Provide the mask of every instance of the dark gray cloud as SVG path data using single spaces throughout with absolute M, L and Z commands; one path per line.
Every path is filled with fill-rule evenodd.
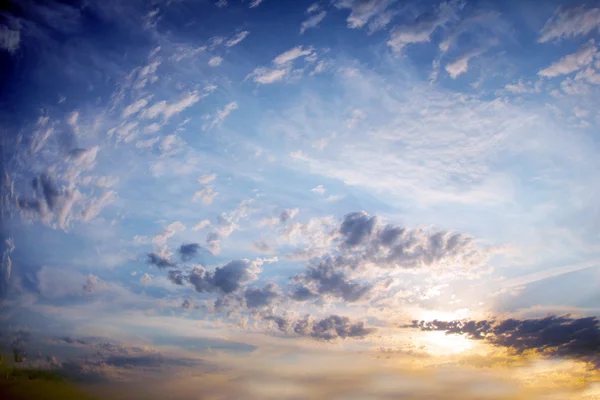
M 176 269 L 174 270 L 169 270 L 167 276 L 168 279 L 173 283 L 177 285 L 183 285 L 184 283 L 184 277 L 181 271 Z
M 202 247 L 199 244 L 195 243 L 190 243 L 186 244 L 183 244 L 179 247 L 178 252 L 180 256 L 183 261 L 188 261 L 195 257 L 198 254 Z
M 564 316 L 551 316 L 541 319 L 528 319 L 524 320 L 510 319 L 500 321 L 492 320 L 475 321 L 471 320 L 453 321 L 412 321 L 412 327 L 426 331 L 444 331 L 448 334 L 463 334 L 467 337 L 474 340 L 484 340 L 494 345 L 510 348 L 520 353 L 529 350 L 534 350 L 544 355 L 572 357 L 598 363 L 600 362 L 600 332 L 597 317 L 590 317 L 574 319 Z
M 352 322 L 348 317 L 335 315 L 331 315 L 322 319 L 314 320 L 309 314 L 300 319 L 294 320 L 288 320 L 283 317 L 274 315 L 268 315 L 263 317 L 264 320 L 273 321 L 277 326 L 280 331 L 287 333 L 290 331 L 298 335 L 315 339 L 328 341 L 337 339 L 356 338 L 363 338 L 375 332 L 375 328 L 367 328 L 363 322 Z
M 295 277 L 295 281 L 302 284 L 291 294 L 299 300 L 306 300 L 309 298 L 301 296 L 309 296 L 311 292 L 321 295 L 326 295 L 341 299 L 348 302 L 354 302 L 364 298 L 368 295 L 371 289 L 369 285 L 350 280 L 344 270 L 337 264 L 340 259 L 329 257 L 320 261 L 315 265 L 309 265 L 304 273 L 299 274 Z
M 12 262 L 11 255 L 15 248 L 12 238 L 6 238 L 0 244 L 0 248 L 2 252 L 0 260 L 0 301 L 6 296 L 9 287 L 12 270 Z
M 345 216 L 339 231 L 343 238 L 343 244 L 348 247 L 354 247 L 363 243 L 370 237 L 376 225 L 377 221 L 376 217 L 371 217 L 365 212 L 361 211 L 348 214 Z
M 318 297 L 318 295 L 306 287 L 304 286 L 296 286 L 292 291 L 290 295 L 290 296 L 293 300 L 300 301 L 305 301 L 312 300 Z
M 193 304 L 187 299 L 185 299 L 182 304 L 182 308 L 186 309 L 190 309 L 193 308 Z
M 244 293 L 244 297 L 247 308 L 260 308 L 269 306 L 280 297 L 277 286 L 273 283 L 269 283 L 262 288 L 253 287 L 246 289 Z
M 58 198 L 61 196 L 61 193 L 57 186 L 55 182 L 49 174 L 44 173 L 32 180 L 32 185 L 34 189 L 37 193 L 41 194 L 47 205 L 50 210 L 54 211 L 58 202 Z
M 148 259 L 147 261 L 149 264 L 157 266 L 159 268 L 170 268 L 175 267 L 175 264 L 166 258 L 161 256 L 154 252 L 150 252 L 152 253 L 148 253 Z
M 188 278 L 188 279 L 199 293 L 219 291 L 226 294 L 237 291 L 243 285 L 257 279 L 257 274 L 259 270 L 258 266 L 247 260 L 234 260 L 222 267 L 217 267 L 213 272 L 207 271 L 202 267 L 198 266 L 194 268 Z

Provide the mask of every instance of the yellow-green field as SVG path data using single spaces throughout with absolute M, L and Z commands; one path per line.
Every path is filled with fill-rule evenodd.
M 2 361 L 0 361 L 0 398 L 8 400 L 47 400 L 63 399 L 70 400 L 92 400 L 92 398 L 83 394 L 71 384 L 67 382 L 58 374 L 54 372 L 34 369 L 20 368 L 15 366 L 14 363 L 7 361 L 7 357 L 2 357 Z

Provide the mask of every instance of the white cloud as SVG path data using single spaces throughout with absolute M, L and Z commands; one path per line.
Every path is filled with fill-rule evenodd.
M 538 72 L 538 75 L 546 77 L 555 77 L 572 73 L 593 62 L 598 53 L 594 40 L 593 39 L 581 47 L 574 53 L 564 56 L 558 61 L 543 69 Z
M 209 220 L 202 220 L 192 228 L 192 230 L 197 231 L 211 226 L 211 221 Z
M 177 102 L 170 104 L 166 100 L 160 101 L 145 109 L 140 114 L 140 118 L 154 119 L 162 115 L 167 119 L 183 111 L 196 103 L 201 99 L 205 97 L 209 94 L 205 92 L 201 93 L 194 91 L 186 94 Z
M 314 50 L 310 47 L 305 49 L 303 46 L 298 46 L 284 52 L 279 55 L 273 60 L 274 64 L 281 66 L 289 63 L 301 57 L 305 57 L 313 54 Z
M 75 134 L 79 133 L 78 121 L 79 117 L 79 113 L 78 111 L 74 111 L 74 112 L 69 113 L 66 118 L 66 122 L 71 128 Z
M 219 194 L 218 192 L 213 191 L 212 187 L 208 186 L 207 186 L 202 189 L 194 193 L 192 200 L 192 201 L 196 201 L 200 200 L 205 204 L 211 204 L 213 201 Z
M 233 47 L 241 42 L 248 36 L 250 32 L 248 31 L 242 31 L 237 34 L 232 38 L 228 40 L 225 42 L 225 46 L 229 47 Z
M 172 237 L 178 233 L 186 230 L 186 225 L 179 221 L 175 221 L 167 226 L 161 233 L 157 235 L 152 238 L 152 244 L 156 247 L 162 247 L 166 244 L 168 239 Z
M 144 127 L 144 133 L 148 134 L 152 134 L 157 132 L 161 130 L 162 125 L 158 123 L 153 123 Z
M 318 13 L 309 17 L 307 20 L 303 21 L 300 28 L 300 32 L 303 33 L 308 29 L 314 28 L 318 26 L 320 22 L 324 19 L 327 13 L 326 11 L 322 11 Z
M 361 28 L 366 24 L 373 20 L 375 20 L 382 15 L 395 0 L 372 0 L 368 1 L 360 0 L 334 0 L 333 5 L 339 9 L 350 9 L 350 14 L 347 18 L 347 24 L 349 28 Z
M 259 6 L 264 0 L 252 0 L 249 6 L 249 8 L 254 8 Z
M 532 93 L 540 91 L 540 83 L 533 84 L 532 81 L 524 82 L 520 79 L 517 83 L 513 84 L 506 84 L 504 89 L 512 93 Z
M 451 77 L 453 79 L 462 74 L 468 72 L 469 63 L 470 59 L 479 55 L 484 51 L 480 49 L 476 49 L 465 54 L 461 56 L 454 61 L 446 65 L 445 69 Z
M 446 25 L 448 22 L 457 18 L 456 12 L 458 8 L 462 7 L 462 3 L 447 3 L 442 3 L 437 11 L 433 16 L 423 17 L 415 23 L 401 26 L 394 28 L 387 43 L 394 51 L 400 53 L 408 44 L 422 43 L 426 43 L 430 41 L 431 36 L 435 30 Z
M 540 33 L 540 37 L 537 42 L 543 43 L 553 40 L 566 39 L 582 35 L 586 35 L 600 26 L 600 8 L 596 8 L 586 9 L 585 5 L 569 8 L 559 7 L 554 14 L 545 24 Z
M 204 185 L 206 185 L 212 182 L 216 179 L 216 174 L 206 174 L 208 175 L 204 175 L 199 178 L 198 177 L 198 182 Z
M 160 139 L 159 137 L 154 137 L 156 138 L 153 138 L 145 140 L 140 140 L 136 142 L 136 148 L 149 148 L 154 146 Z
M 129 117 L 129 116 L 137 113 L 143 109 L 148 103 L 148 99 L 141 99 L 131 104 L 126 107 L 125 108 L 122 113 L 122 117 L 125 118 Z
M 103 193 L 99 198 L 93 199 L 83 211 L 82 216 L 83 221 L 89 221 L 93 219 L 98 216 L 105 206 L 109 204 L 115 200 L 117 196 L 116 191 L 110 190 Z
M 218 56 L 214 56 L 213 58 L 212 56 L 208 62 L 208 65 L 212 67 L 216 67 L 220 65 L 221 64 L 223 60 L 222 58 Z
M 224 120 L 228 117 L 230 113 L 237 109 L 238 109 L 238 104 L 235 100 L 226 105 L 222 110 L 218 110 L 216 114 L 210 123 L 203 126 L 203 130 L 210 130 L 216 126 L 220 126 Z
M 252 73 L 247 76 L 250 77 L 257 83 L 262 84 L 269 84 L 277 82 L 282 81 L 289 72 L 289 68 L 271 69 L 260 67 L 255 69 Z
M 14 53 L 19 48 L 20 44 L 20 31 L 16 30 L 10 30 L 7 26 L 1 25 L 0 28 L 0 49 L 6 50 L 10 53 Z
M 312 189 L 311 188 L 311 192 L 318 193 L 316 194 L 324 195 L 326 191 L 325 187 L 322 185 L 318 185 L 318 186 Z
M 228 6 L 228 1 L 226 0 L 217 0 L 217 3 L 216 1 L 215 5 L 220 8 L 224 8 Z

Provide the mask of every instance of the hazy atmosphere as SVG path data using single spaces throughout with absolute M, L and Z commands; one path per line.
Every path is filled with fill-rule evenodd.
M 64 385 L 91 399 L 332 400 L 451 399 L 469 400 L 544 399 L 600 399 L 600 291 L 600 113 L 600 7 L 597 2 L 563 1 L 242 0 L 12 1 L 1 2 L 0 18 L 0 349 L 10 369 L 0 387 L 15 398 L 44 379 L 19 380 L 16 369 L 56 374 Z

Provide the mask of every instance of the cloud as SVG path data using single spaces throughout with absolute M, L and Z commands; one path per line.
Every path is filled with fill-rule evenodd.
M 160 139 L 160 137 L 155 137 L 157 138 L 153 138 L 145 140 L 140 140 L 136 142 L 136 148 L 150 148 L 154 146 Z
M 316 59 L 316 54 L 312 48 L 312 47 L 305 48 L 302 46 L 298 46 L 282 53 L 273 59 L 273 67 L 269 68 L 261 67 L 255 68 L 253 72 L 247 75 L 246 79 L 252 79 L 255 83 L 264 84 L 269 84 L 282 81 L 294 71 L 298 73 L 302 73 L 302 70 L 293 70 L 293 62 L 301 57 L 310 60 Z
M 431 36 L 436 29 L 443 27 L 449 22 L 457 19 L 457 10 L 463 7 L 463 3 L 452 2 L 448 3 L 445 2 L 440 4 L 436 12 L 429 15 L 421 15 L 411 23 L 396 27 L 391 32 L 390 37 L 387 43 L 395 52 L 400 53 L 408 44 L 422 43 L 426 43 L 430 41 Z
M 239 108 L 237 101 L 233 101 L 225 105 L 222 110 L 217 110 L 216 114 L 210 123 L 203 126 L 203 130 L 209 130 L 215 127 L 215 126 L 220 127 L 223 121 L 228 117 L 230 113 Z
M 361 28 L 371 21 L 385 20 L 389 18 L 389 14 L 384 12 L 393 4 L 395 0 L 334 0 L 333 5 L 339 9 L 349 9 L 350 13 L 346 20 L 349 28 Z M 378 25 L 383 25 L 379 21 Z
M 346 302 L 355 302 L 367 297 L 371 289 L 369 285 L 353 281 L 349 279 L 343 269 L 346 266 L 337 264 L 343 259 L 326 258 L 316 264 L 308 267 L 305 273 L 299 274 L 294 278 L 294 282 L 299 285 L 292 294 L 292 298 L 302 301 L 306 300 L 314 295 L 330 296 L 337 299 L 341 299 Z
M 254 8 L 259 6 L 264 0 L 252 0 L 249 6 L 249 8 Z
M 524 320 L 512 319 L 498 321 L 494 320 L 487 320 L 475 321 L 471 320 L 455 321 L 412 321 L 412 327 L 427 331 L 444 331 L 448 334 L 462 334 L 473 340 L 484 340 L 496 346 L 507 347 L 521 353 L 530 350 L 534 350 L 541 355 L 550 356 L 572 357 L 586 361 L 599 362 L 598 351 L 600 344 L 600 332 L 597 317 L 590 317 L 574 319 L 566 316 L 550 316 L 542 319 L 528 319 Z
M 172 237 L 179 232 L 185 231 L 186 227 L 183 223 L 179 221 L 175 221 L 167 226 L 161 233 L 157 235 L 152 238 L 152 244 L 157 247 L 161 247 L 165 245 L 168 239 Z
M 219 193 L 213 190 L 211 186 L 207 186 L 202 189 L 194 193 L 192 200 L 195 201 L 201 200 L 204 204 L 211 204 L 215 198 L 219 195 Z
M 232 38 L 228 40 L 225 42 L 225 46 L 230 47 L 231 47 L 235 46 L 241 42 L 248 36 L 250 32 L 248 31 L 242 31 L 237 34 Z
M 76 271 L 68 270 L 64 268 L 59 268 L 46 266 L 42 266 L 37 272 L 35 276 L 39 293 L 44 297 L 51 299 L 55 299 L 70 296 L 82 296 L 87 293 L 94 291 L 98 283 L 98 277 L 91 274 L 86 276 Z
M 192 230 L 197 231 L 211 226 L 211 221 L 209 220 L 202 220 L 192 228 Z
M 454 79 L 458 76 L 468 71 L 468 66 L 470 59 L 479 55 L 484 51 L 477 49 L 478 50 L 471 51 L 461 56 L 452 62 L 447 64 L 445 68 L 447 72 L 448 72 L 452 79 Z
M 322 11 L 318 13 L 311 16 L 306 20 L 302 22 L 300 29 L 300 33 L 304 33 L 306 30 L 317 27 L 321 21 L 325 18 L 326 14 L 327 14 L 326 11 Z
M 248 288 L 245 290 L 243 295 L 247 308 L 253 309 L 264 308 L 269 306 L 273 304 L 280 296 L 280 294 L 277 285 L 272 283 L 269 283 L 262 288 L 252 287 Z
M 180 286 L 184 285 L 184 277 L 181 271 L 180 270 L 172 269 L 174 270 L 169 270 L 167 276 L 168 280 L 175 284 Z
M 12 262 L 11 255 L 15 248 L 12 238 L 8 238 L 3 241 L 1 249 L 2 249 L 1 257 L 0 262 L 0 301 L 6 296 L 10 282 L 11 275 L 12 269 Z
M 222 267 L 218 267 L 213 271 L 207 271 L 203 266 L 196 266 L 192 271 L 188 277 L 189 282 L 193 285 L 196 291 L 200 293 L 220 291 L 227 294 L 237 291 L 242 286 L 257 279 L 261 270 L 260 266 L 262 263 L 254 261 L 245 260 L 234 260 Z
M 345 237 L 343 244 L 348 247 L 354 247 L 364 243 L 364 241 L 370 237 L 377 222 L 376 217 L 371 217 L 365 212 L 355 212 L 346 215 L 340 227 L 340 233 Z
M 12 30 L 8 28 L 8 27 L 4 25 L 0 25 L 0 49 L 13 53 L 17 51 L 20 45 L 20 30 Z
M 199 183 L 206 185 L 212 182 L 216 179 L 216 174 L 206 174 L 197 179 Z
M 366 328 L 363 322 L 352 322 L 348 317 L 335 315 L 316 320 L 309 315 L 297 320 L 291 320 L 278 316 L 272 315 L 268 315 L 263 318 L 268 321 L 273 321 L 281 331 L 286 332 L 290 331 L 298 335 L 308 337 L 319 340 L 330 341 L 339 339 L 356 338 L 363 338 L 374 333 L 375 328 Z
M 196 243 L 189 243 L 187 244 L 183 244 L 179 247 L 178 252 L 180 255 L 182 260 L 184 261 L 188 261 L 195 257 L 201 249 L 200 245 Z
M 593 62 L 598 53 L 594 40 L 593 39 L 579 48 L 576 52 L 563 57 L 558 61 L 543 69 L 538 72 L 538 75 L 549 78 L 572 73 Z
M 88 221 L 92 220 L 97 217 L 106 206 L 114 201 L 117 197 L 116 191 L 112 190 L 105 191 L 100 197 L 91 200 L 87 207 L 83 209 L 82 213 L 82 217 L 83 221 Z
M 299 58 L 308 56 L 313 54 L 314 50 L 311 48 L 306 48 L 306 49 L 302 46 L 297 46 L 279 55 L 273 60 L 274 64 L 281 66 L 282 65 L 288 64 L 295 60 Z
M 146 99 L 140 99 L 135 102 L 125 107 L 122 113 L 122 118 L 126 118 L 139 112 L 148 104 L 148 100 Z
M 212 56 L 208 62 L 208 65 L 212 67 L 216 67 L 220 65 L 221 64 L 223 60 L 221 57 L 217 56 Z
M 290 70 L 286 68 L 271 69 L 259 67 L 254 70 L 248 77 L 253 79 L 255 83 L 264 84 L 269 84 L 281 81 L 286 77 Z
M 178 114 L 190 107 L 202 99 L 206 97 L 216 89 L 216 87 L 209 85 L 204 88 L 201 92 L 197 91 L 189 92 L 185 94 L 177 101 L 170 104 L 165 100 L 160 101 L 145 109 L 140 114 L 140 118 L 147 119 L 155 119 L 162 115 L 166 121 L 173 116 Z
M 318 186 L 312 189 L 311 188 L 311 192 L 313 192 L 321 195 L 325 194 L 326 190 L 324 186 L 322 185 L 318 185 Z
M 293 209 L 284 209 L 280 215 L 279 220 L 282 224 L 293 218 L 297 215 L 299 211 L 297 207 Z
M 159 253 L 152 252 L 148 253 L 148 257 L 147 262 L 152 265 L 154 265 L 161 269 L 166 268 L 170 268 L 175 267 L 175 264 L 167 258 L 158 254 Z
M 560 7 L 555 11 L 553 15 L 545 24 L 541 30 L 538 42 L 543 43 L 553 40 L 558 40 L 571 38 L 582 35 L 586 35 L 600 26 L 600 8 L 595 8 L 587 9 L 585 5 L 574 7 Z

